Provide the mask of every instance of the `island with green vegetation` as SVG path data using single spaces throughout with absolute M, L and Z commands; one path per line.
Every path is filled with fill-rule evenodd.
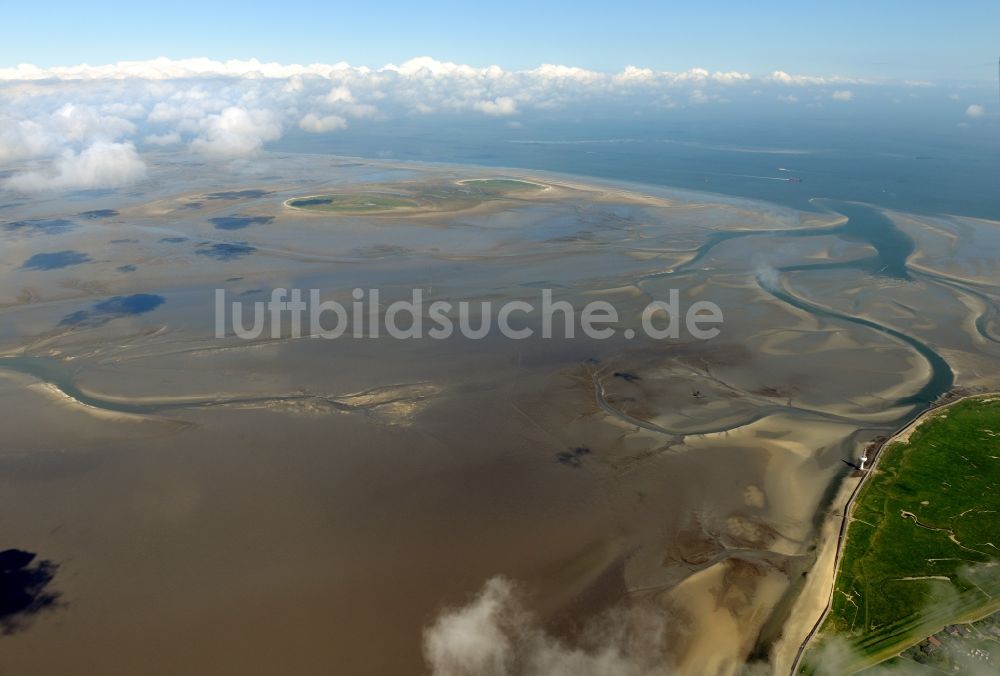
M 950 625 L 973 621 L 1000 610 L 1000 519 L 1000 396 L 969 397 L 930 413 L 923 421 L 887 443 L 852 503 L 830 604 L 819 631 L 806 651 L 801 668 L 808 673 L 853 673 L 894 656 Z
M 404 208 L 415 208 L 420 205 L 416 200 L 405 196 L 375 193 L 345 193 L 337 194 L 320 195 L 293 199 L 287 202 L 288 206 L 295 208 L 334 212 L 360 213 L 378 211 L 388 211 Z
M 504 178 L 485 178 L 445 182 L 423 183 L 408 188 L 396 186 L 390 191 L 377 189 L 336 192 L 292 198 L 285 202 L 286 206 L 294 209 L 346 215 L 359 214 L 412 214 L 453 211 L 475 207 L 485 202 L 543 190 L 547 187 L 543 184 L 520 179 Z

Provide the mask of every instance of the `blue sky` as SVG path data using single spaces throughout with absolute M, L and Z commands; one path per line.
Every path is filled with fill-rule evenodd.
M 764 73 L 777 69 L 809 74 L 982 83 L 995 79 L 1000 43 L 1000 1 L 846 1 L 818 3 L 807 0 L 739 2 L 529 2 L 510 0 L 498 3 L 456 2 L 224 2 L 120 3 L 65 1 L 8 4 L 3 11 L 0 67 L 26 63 L 48 66 L 168 57 L 252 58 L 289 63 L 348 61 L 352 64 L 378 66 L 422 55 L 479 66 L 496 63 L 508 69 L 527 68 L 543 63 L 558 63 L 614 72 L 629 64 L 665 70 L 683 70 L 693 66 Z

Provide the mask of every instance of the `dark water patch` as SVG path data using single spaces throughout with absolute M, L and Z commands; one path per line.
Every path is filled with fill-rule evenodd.
M 85 218 L 92 219 L 111 218 L 119 215 L 119 211 L 112 209 L 98 209 L 81 212 L 78 216 Z
M 197 254 L 211 257 L 221 261 L 226 261 L 235 260 L 251 254 L 257 251 L 256 247 L 249 245 L 244 242 L 236 243 L 223 243 L 201 244 L 196 252 Z
M 185 237 L 177 236 L 169 236 L 158 239 L 160 243 L 180 243 L 188 241 L 189 238 Z
M 223 191 L 206 194 L 204 198 L 212 200 L 226 200 L 249 199 L 259 198 L 271 194 L 271 191 L 259 189 L 246 189 L 248 190 L 227 191 Z
M 117 271 L 125 273 L 133 272 L 137 270 L 137 266 L 133 264 L 128 264 L 117 267 Z
M 217 217 L 209 219 L 216 229 L 225 230 L 236 230 L 245 228 L 251 225 L 263 225 L 271 223 L 275 218 L 271 216 L 229 216 Z
M 49 270 L 58 269 L 85 263 L 93 262 L 89 256 L 81 252 L 70 250 L 63 250 L 65 251 L 41 253 L 33 255 L 22 264 L 21 269 L 28 270 Z
M 117 239 L 110 240 L 111 245 L 112 244 L 138 243 L 140 240 L 133 238 L 121 238 Z
M 27 235 L 45 234 L 46 235 L 56 235 L 71 231 L 77 227 L 75 223 L 67 219 L 57 218 L 51 219 L 42 219 L 26 220 L 11 222 L 4 224 L 3 229 L 8 232 L 19 233 Z
M 581 468 L 583 457 L 592 453 L 590 448 L 581 446 L 573 448 L 567 451 L 561 452 L 555 454 L 556 461 L 560 464 L 575 468 Z
M 229 277 L 231 278 L 227 278 L 223 281 L 230 282 L 236 282 L 241 281 L 245 278 L 241 277 Z
M 24 628 L 27 620 L 41 611 L 53 608 L 58 600 L 58 594 L 48 590 L 59 566 L 48 560 L 36 560 L 36 554 L 18 549 L 0 550 L 0 632 L 7 635 L 12 634 Z
M 150 312 L 165 303 L 165 297 L 155 294 L 140 293 L 126 296 L 117 296 L 106 299 L 95 304 L 88 310 L 80 310 L 66 315 L 60 322 L 60 326 L 72 325 L 99 326 L 117 318 L 140 315 Z
M 261 295 L 265 293 L 263 289 L 255 288 L 256 289 L 251 289 L 243 292 L 238 295 L 244 297 L 248 296 Z
M 203 202 L 189 202 L 182 206 L 183 208 L 191 210 L 200 210 L 203 206 Z

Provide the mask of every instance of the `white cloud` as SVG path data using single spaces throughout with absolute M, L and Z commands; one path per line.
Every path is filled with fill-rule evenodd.
M 5 187 L 17 190 L 29 191 L 73 189 L 117 188 L 130 185 L 146 176 L 146 166 L 131 143 L 115 143 L 104 141 L 97 141 L 79 153 L 67 150 L 46 170 L 35 170 L 16 175 L 6 181 Z
M 349 117 L 356 118 L 376 118 L 379 114 L 379 110 L 375 105 L 358 103 L 352 103 L 336 107 Z
M 0 115 L 0 163 L 7 163 L 41 156 L 51 153 L 58 143 L 55 136 L 34 120 L 18 120 Z
M 22 64 L 13 68 L 0 68 L 0 80 L 43 80 L 47 79 L 76 80 L 124 79 L 137 78 L 155 80 L 162 80 L 217 76 L 230 77 L 288 78 L 294 75 L 310 74 L 328 76 L 330 72 L 349 67 L 346 63 L 302 65 L 285 65 L 274 63 L 262 63 L 255 59 L 219 62 L 205 58 L 179 59 L 159 58 L 145 61 L 122 61 L 112 64 L 100 66 L 80 65 L 64 67 L 42 68 L 29 64 Z
M 640 68 L 633 65 L 627 65 L 622 72 L 614 76 L 615 81 L 619 83 L 630 83 L 643 82 L 647 83 L 651 81 L 655 78 L 655 72 L 648 68 Z
M 600 80 L 604 77 L 601 73 L 580 68 L 562 65 L 548 64 L 544 64 L 532 70 L 526 71 L 529 74 L 544 80 L 570 80 L 578 82 L 594 82 Z
M 750 74 L 735 71 L 725 72 L 717 72 L 712 75 L 712 79 L 719 83 L 729 84 L 741 82 L 747 82 L 753 79 Z
M 263 63 L 255 59 L 219 61 L 203 58 L 173 60 L 162 58 L 145 61 L 125 61 L 99 66 L 82 65 L 46 68 L 25 64 L 12 68 L 0 68 L 0 81 L 25 82 L 52 80 L 120 80 L 177 81 L 211 78 L 254 81 L 283 80 L 284 93 L 291 94 L 307 89 L 311 80 L 333 82 L 328 102 L 354 102 L 354 84 L 370 88 L 388 84 L 400 87 L 404 83 L 416 85 L 438 81 L 454 81 L 484 88 L 556 83 L 606 87 L 618 84 L 655 83 L 675 84 L 712 82 L 725 85 L 754 81 L 754 77 L 742 71 L 711 71 L 697 67 L 681 72 L 659 72 L 631 64 L 618 74 L 608 74 L 568 65 L 544 64 L 530 70 L 506 71 L 499 66 L 475 67 L 422 56 L 411 59 L 399 65 L 389 64 L 376 69 L 339 62 L 332 64 L 293 64 Z M 840 76 L 794 75 L 778 70 L 756 80 L 760 82 L 796 85 L 866 84 L 864 80 Z M 906 81 L 911 87 L 927 83 Z M 504 91 L 495 95 L 510 95 L 514 91 Z
M 383 67 L 379 72 L 392 72 L 410 78 L 445 78 L 460 77 L 464 78 L 485 77 L 500 77 L 504 71 L 498 66 L 490 66 L 486 68 L 476 68 L 471 66 L 439 61 L 430 57 L 425 56 L 411 59 L 398 66 L 390 64 Z
M 689 99 L 691 103 L 700 105 L 709 102 L 710 98 L 700 89 L 694 89 L 690 94 Z
M 442 112 L 481 114 L 509 118 L 541 110 L 566 110 L 593 103 L 626 104 L 639 114 L 643 106 L 658 110 L 684 105 L 712 104 L 728 100 L 730 93 L 784 89 L 787 85 L 829 87 L 834 83 L 858 83 L 848 78 L 792 75 L 780 70 L 761 78 L 738 70 L 714 71 L 698 67 L 674 73 L 631 65 L 618 73 L 604 73 L 568 65 L 544 64 L 534 69 L 509 71 L 495 65 L 479 67 L 437 60 L 426 56 L 378 68 L 358 67 L 343 63 L 309 65 L 265 63 L 256 60 L 164 59 L 46 68 L 29 65 L 0 69 L 0 164 L 60 158 L 68 151 L 78 156 L 96 142 L 171 145 L 187 142 L 194 151 L 219 158 L 250 155 L 294 126 L 315 133 L 342 129 L 353 120 Z M 813 91 L 795 91 L 804 101 Z M 781 100 L 793 103 L 798 98 L 785 94 Z
M 299 127 L 306 131 L 314 133 L 323 133 L 343 129 L 347 127 L 347 122 L 345 118 L 335 115 L 330 115 L 321 117 L 313 113 L 309 113 L 302 117 L 299 123 Z
M 334 87 L 325 98 L 325 102 L 329 104 L 346 103 L 351 103 L 355 102 L 355 98 L 348 87 L 342 85 Z
M 515 115 L 518 111 L 516 102 L 512 97 L 502 96 L 493 100 L 479 101 L 473 104 L 474 108 L 488 115 L 495 116 L 504 116 Z
M 578 645 L 572 645 L 545 632 L 521 603 L 513 585 L 502 577 L 489 580 L 476 599 L 464 607 L 445 611 L 424 633 L 424 654 L 433 676 L 606 676 L 649 676 L 674 672 L 667 653 L 665 616 L 661 608 L 657 613 L 647 607 L 637 606 L 611 611 L 585 626 Z
M 512 605 L 512 587 L 508 581 L 496 577 L 488 582 L 476 600 L 468 606 L 443 614 L 425 634 L 425 653 L 435 676 L 456 674 L 475 674 L 485 676 L 501 676 L 510 672 L 513 666 L 513 641 L 510 634 L 514 624 L 521 621 Z
M 831 98 L 838 101 L 851 101 L 854 96 L 853 92 L 850 90 L 837 90 L 832 93 Z
M 163 134 L 153 134 L 147 135 L 144 139 L 144 143 L 152 145 L 165 146 L 179 144 L 181 141 L 181 135 L 177 132 L 170 132 Z
M 664 73 L 663 76 L 670 82 L 674 84 L 680 84 L 689 83 L 700 84 L 710 81 L 722 84 L 734 84 L 740 82 L 750 81 L 753 78 L 748 74 L 735 71 L 729 72 L 719 72 L 711 73 L 707 70 L 703 68 L 693 68 L 680 73 Z
M 776 83 L 788 85 L 803 86 L 811 85 L 816 86 L 840 84 L 869 84 L 869 82 L 860 79 L 838 76 L 824 76 L 792 75 L 784 71 L 778 70 L 761 79 L 765 82 Z
M 126 136 L 134 132 L 136 128 L 134 124 L 128 120 L 110 115 L 103 114 L 93 107 L 66 103 L 54 112 L 51 116 L 51 123 L 55 130 L 68 140 L 78 140 L 97 137 L 113 140 Z
M 966 116 L 972 118 L 977 118 L 985 116 L 986 111 L 985 107 L 981 105 L 977 104 L 972 104 L 967 107 L 965 114 Z
M 211 156 L 227 158 L 251 155 L 259 151 L 265 142 L 279 138 L 282 131 L 281 125 L 270 111 L 261 109 L 248 110 L 240 107 L 231 106 L 217 114 L 208 116 L 202 123 L 203 133 L 191 143 L 191 150 Z

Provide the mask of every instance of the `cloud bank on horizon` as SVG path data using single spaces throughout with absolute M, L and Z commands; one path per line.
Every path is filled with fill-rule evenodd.
M 741 71 L 709 71 L 698 67 L 677 73 L 630 66 L 617 73 L 604 73 L 571 66 L 546 64 L 530 70 L 508 71 L 498 66 L 476 67 L 421 57 L 375 69 L 344 64 L 287 65 L 250 60 L 170 59 L 45 68 L 28 65 L 0 69 L 0 166 L 14 170 L 0 187 L 19 191 L 115 188 L 141 181 L 148 173 L 143 149 L 178 146 L 206 159 L 223 160 L 251 156 L 292 130 L 320 134 L 341 132 L 360 120 L 385 120 L 407 115 L 462 114 L 510 120 L 535 111 L 576 110 L 595 104 L 623 103 L 656 110 L 729 102 L 733 95 L 771 97 L 789 103 L 823 100 L 832 105 L 849 105 L 860 91 L 886 86 L 927 87 L 931 83 L 874 81 L 840 76 L 795 75 L 779 70 L 758 77 Z M 982 105 L 966 102 L 965 119 L 985 117 L 987 111 Z

